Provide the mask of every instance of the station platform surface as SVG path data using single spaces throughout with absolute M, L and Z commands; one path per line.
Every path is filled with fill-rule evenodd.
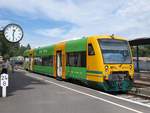
M 33 73 L 28 72 L 21 70 L 17 70 L 14 74 L 10 74 L 9 77 L 10 81 L 9 82 L 8 93 L 8 97 L 4 98 L 0 98 L 0 113 L 149 113 L 150 109 L 150 107 L 138 104 L 128 101 L 122 100 L 118 98 L 114 98 L 114 97 L 108 94 L 103 93 L 103 92 L 82 86 L 64 81 L 58 81 L 53 78 Z

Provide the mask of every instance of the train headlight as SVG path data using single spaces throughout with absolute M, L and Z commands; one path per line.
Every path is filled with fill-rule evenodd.
M 132 65 L 130 65 L 130 71 L 132 69 Z
M 108 69 L 108 66 L 106 64 L 105 69 Z
M 108 72 L 108 68 L 109 68 L 106 64 L 105 69 L 105 71 Z

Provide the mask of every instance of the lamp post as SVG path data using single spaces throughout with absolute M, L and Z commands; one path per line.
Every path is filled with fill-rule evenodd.
M 3 36 L 3 30 L 0 30 L 0 38 L 4 37 Z
M 2 54 L 2 46 L 3 44 L 2 45 L 3 41 L 2 43 L 2 37 L 4 40 L 3 30 L 0 29 L 0 57 Z

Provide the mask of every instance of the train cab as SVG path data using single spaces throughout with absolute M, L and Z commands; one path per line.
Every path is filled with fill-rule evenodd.
M 128 43 L 128 41 L 123 38 L 112 35 L 113 36 L 99 36 L 89 37 L 88 40 L 87 44 L 88 48 L 87 57 L 87 80 L 94 81 L 97 83 L 98 87 L 102 87 L 105 91 L 127 91 L 131 89 L 132 87 L 134 72 L 134 70 L 132 58 L 130 47 Z

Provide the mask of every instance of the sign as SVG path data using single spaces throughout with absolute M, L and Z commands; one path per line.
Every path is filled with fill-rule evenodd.
M 7 87 L 8 85 L 8 74 L 1 74 L 1 87 Z
M 0 83 L 1 81 L 2 93 L 2 97 L 6 97 L 6 88 L 8 85 L 8 74 L 1 74 L 1 76 L 0 81 L 1 79 Z

